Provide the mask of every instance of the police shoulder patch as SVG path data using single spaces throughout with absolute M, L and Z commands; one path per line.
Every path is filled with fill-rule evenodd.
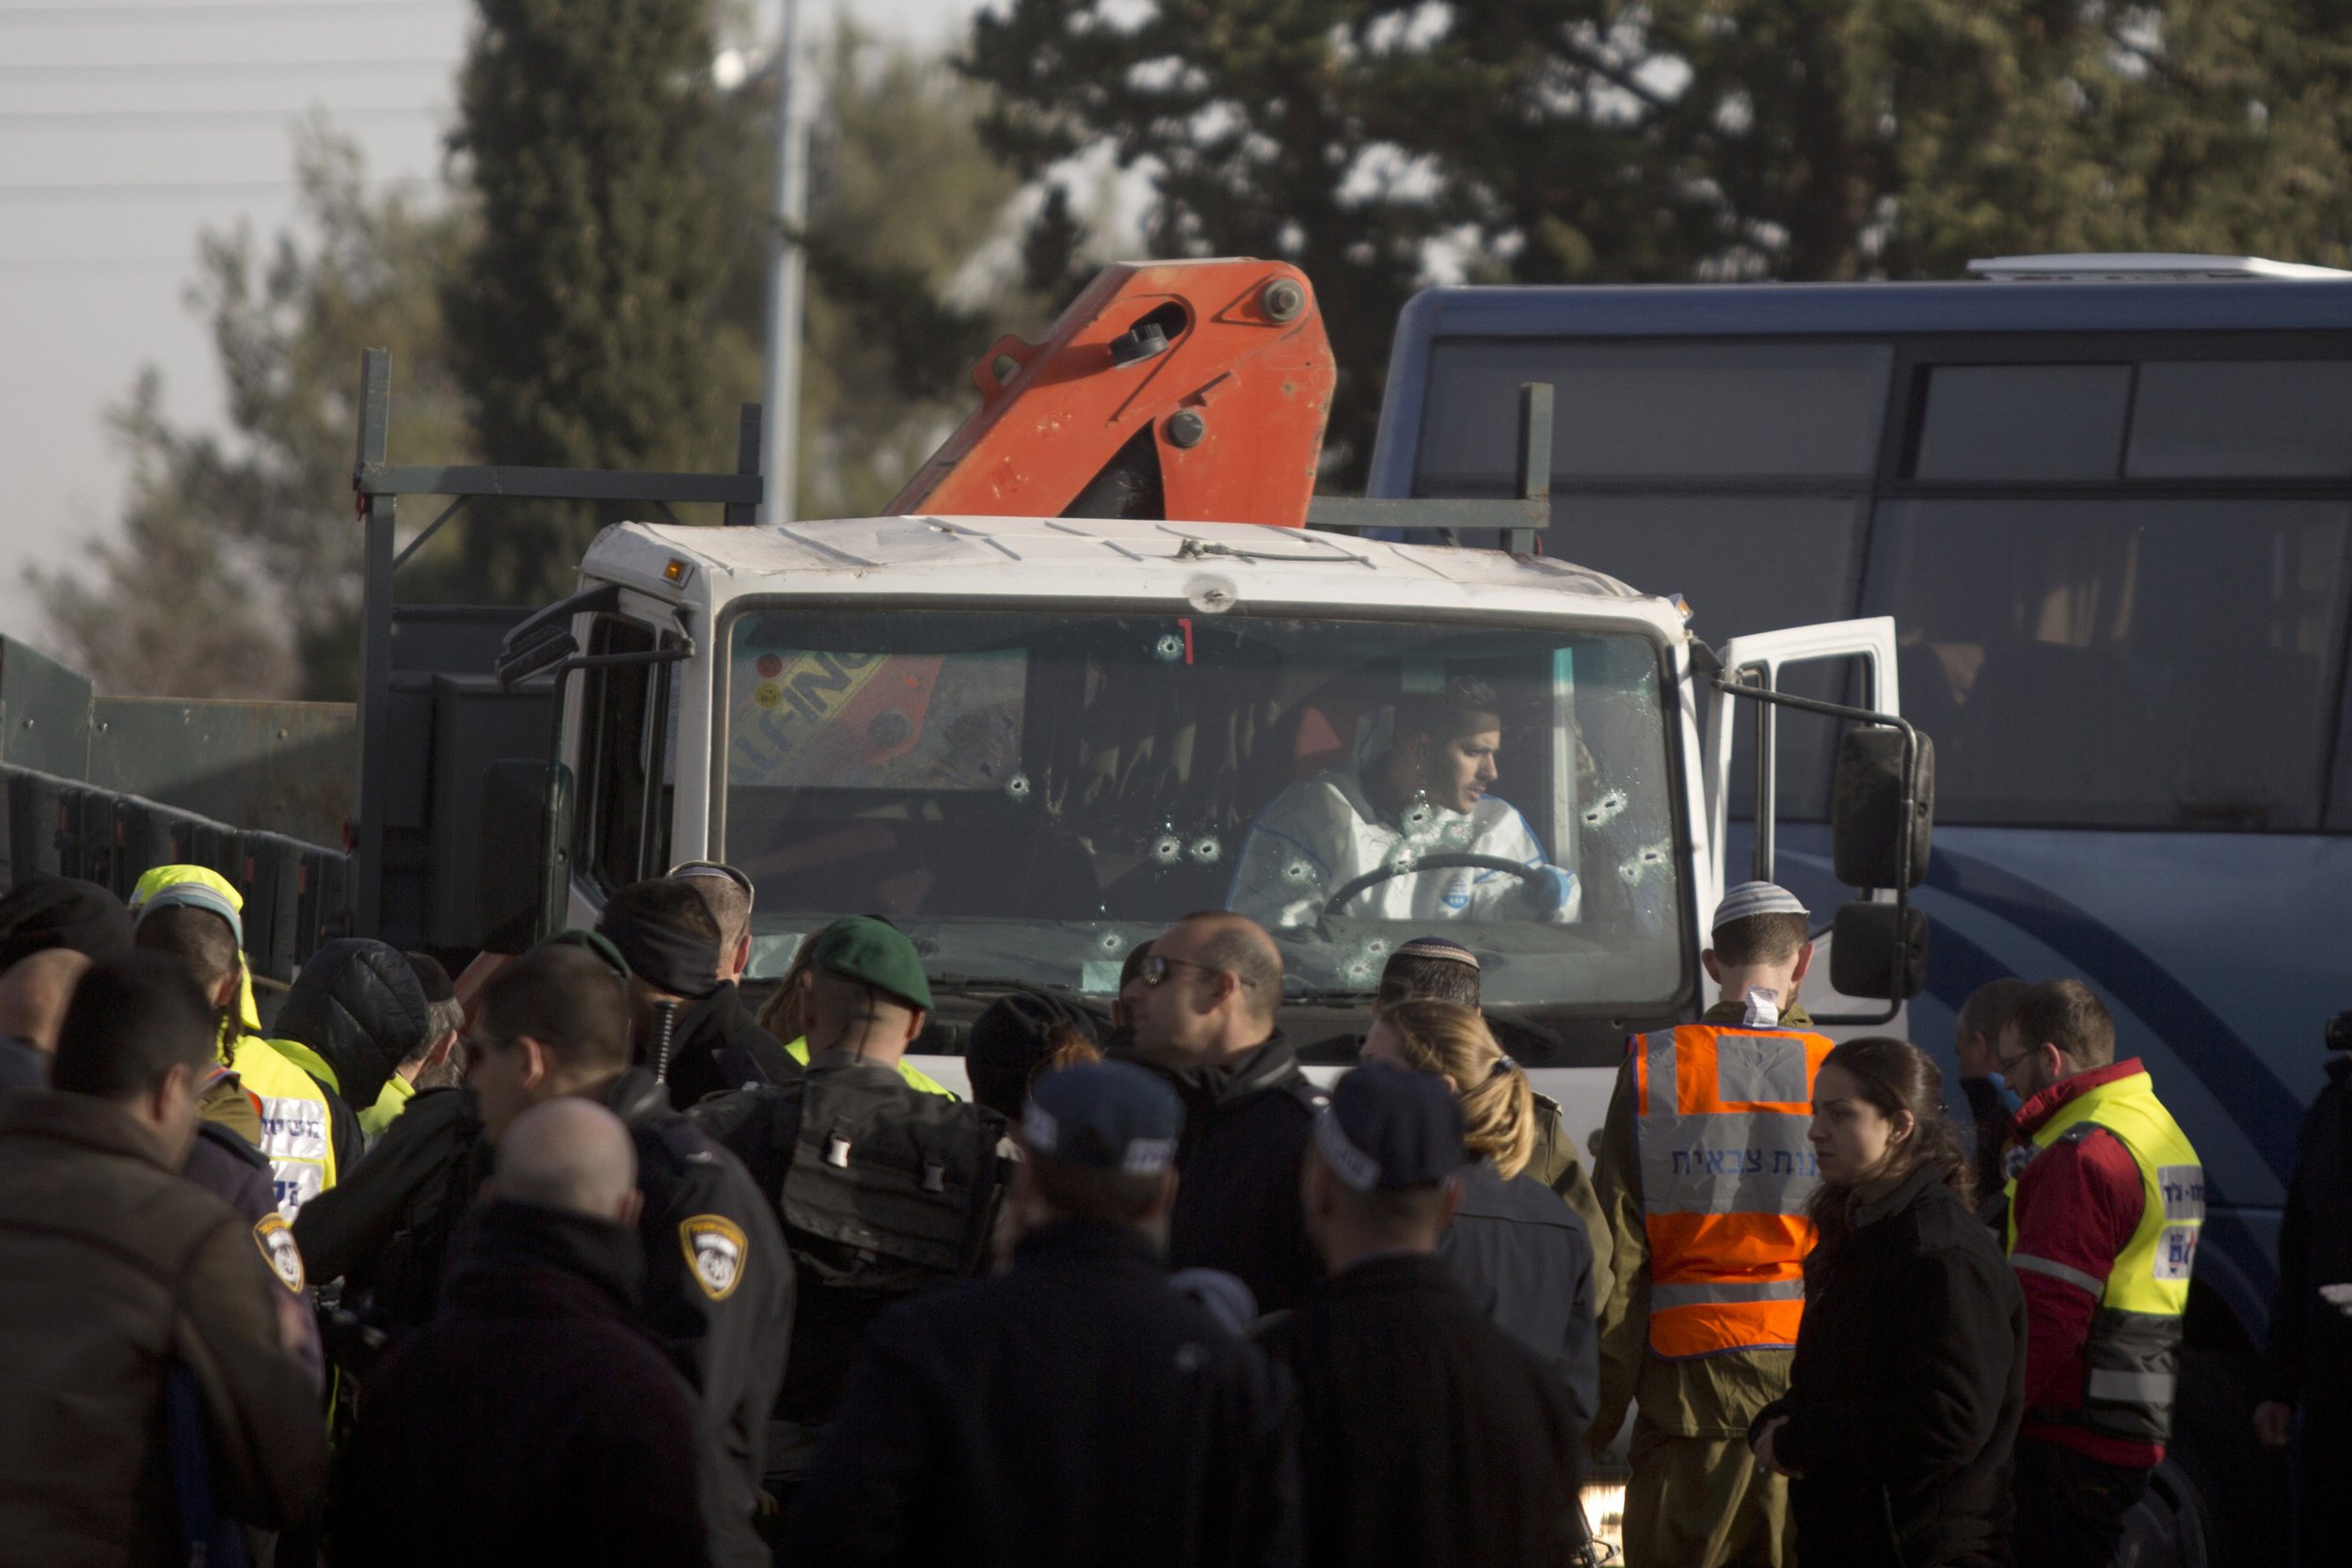
M 272 1274 L 292 1291 L 299 1293 L 306 1289 L 307 1277 L 301 1254 L 287 1220 L 278 1213 L 272 1212 L 252 1227 L 254 1240 Z
M 739 1285 L 747 1259 L 748 1245 L 744 1231 L 725 1216 L 705 1213 L 687 1217 L 679 1227 L 681 1245 L 697 1287 L 712 1301 L 725 1300 Z

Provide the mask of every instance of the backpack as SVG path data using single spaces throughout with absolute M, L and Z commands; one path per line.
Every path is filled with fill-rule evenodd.
M 976 1104 L 908 1090 L 893 1073 L 850 1069 L 813 1073 L 779 1089 L 785 1112 L 772 1124 L 783 1179 L 778 1210 L 795 1263 L 828 1289 L 893 1298 L 981 1271 L 1005 1180 L 996 1148 L 1007 1128 L 1003 1116 Z

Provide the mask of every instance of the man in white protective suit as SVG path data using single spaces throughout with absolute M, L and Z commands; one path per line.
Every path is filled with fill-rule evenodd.
M 1337 914 L 1368 919 L 1573 922 L 1579 915 L 1580 891 L 1575 874 L 1549 863 L 1544 847 L 1519 811 L 1490 790 L 1497 781 L 1502 725 L 1493 690 L 1482 682 L 1454 680 L 1440 692 L 1403 698 L 1396 708 L 1393 744 L 1359 768 L 1334 768 L 1288 786 L 1255 818 L 1242 848 L 1226 906 L 1273 928 L 1314 922 L 1333 895 L 1368 872 L 1394 871 L 1347 900 Z M 1417 868 L 1428 858 L 1464 854 L 1494 857 L 1529 869 L 1523 874 L 1493 867 Z

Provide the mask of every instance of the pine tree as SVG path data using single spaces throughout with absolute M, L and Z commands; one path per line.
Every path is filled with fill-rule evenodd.
M 480 448 L 504 464 L 657 469 L 732 468 L 737 423 L 730 391 L 751 379 L 751 344 L 720 315 L 722 208 L 709 0 L 479 0 L 480 22 L 459 81 L 460 127 L 452 140 L 482 218 L 476 250 L 444 287 L 454 366 L 468 395 Z M 470 520 L 464 533 L 468 571 L 485 592 L 507 602 L 545 602 L 568 590 L 596 520 L 572 508 L 512 506 Z

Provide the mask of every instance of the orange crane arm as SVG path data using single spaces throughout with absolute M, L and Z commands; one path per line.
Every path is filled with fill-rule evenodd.
M 1337 372 L 1312 290 L 1296 267 L 1249 258 L 1115 264 L 1104 270 L 1062 314 L 1041 343 L 1001 338 L 973 372 L 982 404 L 938 450 L 883 512 L 953 515 L 1136 517 L 1304 526 Z

